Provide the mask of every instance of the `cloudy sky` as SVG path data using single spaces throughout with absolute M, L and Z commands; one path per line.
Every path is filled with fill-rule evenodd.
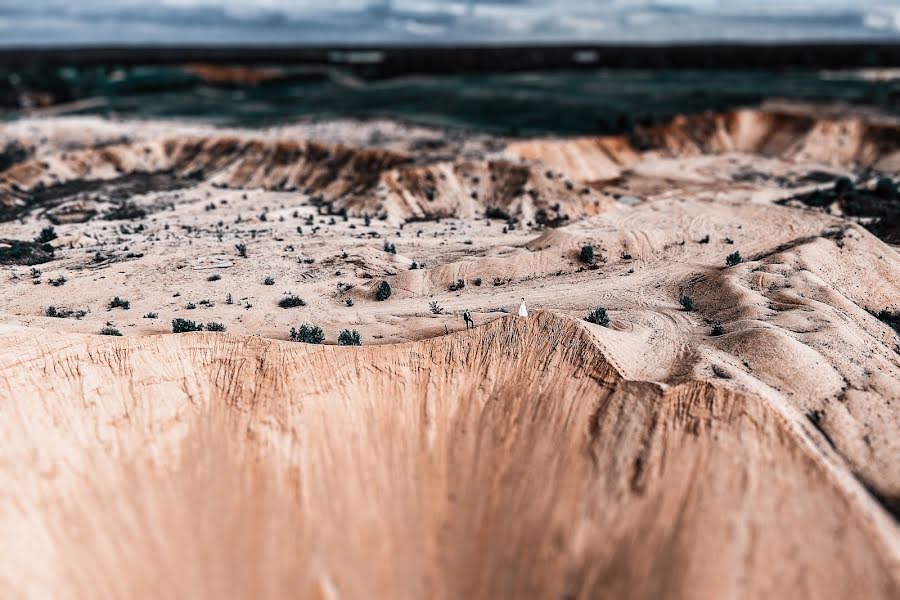
M 859 39 L 900 41 L 900 0 L 416 0 L 0 0 L 0 46 L 175 43 L 221 44 L 355 43 L 560 42 L 586 41 L 600 43 L 733 40 L 838 40 Z

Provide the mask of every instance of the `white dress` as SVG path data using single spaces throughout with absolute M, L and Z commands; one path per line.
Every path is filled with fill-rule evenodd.
M 525 301 L 523 300 L 520 305 L 518 313 L 518 316 L 523 317 L 527 317 L 528 315 L 526 307 Z

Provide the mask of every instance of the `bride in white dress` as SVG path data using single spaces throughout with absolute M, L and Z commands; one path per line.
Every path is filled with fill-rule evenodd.
M 519 317 L 526 317 L 529 315 L 528 314 L 524 298 L 522 298 L 521 303 L 519 307 L 518 314 Z

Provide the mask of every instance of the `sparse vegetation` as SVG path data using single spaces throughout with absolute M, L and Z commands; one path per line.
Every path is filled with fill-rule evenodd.
M 449 286 L 449 291 L 458 291 L 464 289 L 466 285 L 464 279 L 457 279 L 454 283 Z
M 52 278 L 48 280 L 49 284 L 54 287 L 59 287 L 65 284 L 68 280 L 62 275 L 60 275 L 56 278 Z
M 593 245 L 587 244 L 582 246 L 579 257 L 581 261 L 587 264 L 594 264 L 595 258 Z
M 296 329 L 291 327 L 290 334 L 290 341 L 313 344 L 321 344 L 324 340 L 325 336 L 323 331 L 320 327 L 312 325 L 305 324 Z
M 99 334 L 106 336 L 122 336 L 122 333 L 116 328 L 111 326 L 107 326 L 100 330 Z
M 283 298 L 278 302 L 278 306 L 285 309 L 289 308 L 306 306 L 306 302 L 299 297 L 295 295 L 291 294 Z
M 695 304 L 693 298 L 686 295 L 682 295 L 679 300 L 683 310 L 686 312 L 691 312 L 695 309 Z
M 233 300 L 232 294 L 230 293 L 229 292 L 226 296 L 226 304 L 231 305 L 234 303 Z
M 437 301 L 431 301 L 429 306 L 431 313 L 436 315 L 443 314 L 444 311 Z
M 707 235 L 706 235 L 697 242 L 700 244 L 708 244 L 710 241 L 710 237 L 708 233 Z
M 473 283 L 476 287 L 480 287 L 482 284 L 482 278 L 478 277 L 474 279 L 473 278 Z
M 239 255 L 243 258 L 247 258 L 248 257 L 247 252 L 247 248 L 245 244 L 241 243 L 235 245 L 236 250 L 237 250 Z
M 266 276 L 263 282 L 266 286 L 274 285 L 275 281 L 275 279 L 271 276 Z
M 730 266 L 734 266 L 741 263 L 743 259 L 739 251 L 735 251 L 726 257 L 726 265 L 730 267 Z
M 130 308 L 130 302 L 117 296 L 110 301 L 107 306 L 108 310 L 111 310 L 117 308 L 121 308 L 126 310 Z
M 186 309 L 191 310 L 197 309 L 196 308 L 196 304 L 192 302 L 188 302 L 186 305 Z
M 385 301 L 390 297 L 392 292 L 390 284 L 386 281 L 383 280 L 376 289 L 375 298 L 378 301 Z
M 225 332 L 226 328 L 223 323 L 213 322 L 208 322 L 205 327 L 206 331 L 213 332 Z
M 416 270 L 420 268 L 418 263 L 415 261 L 413 261 L 410 266 L 410 270 Z
M 48 226 L 43 228 L 34 241 L 39 244 L 45 244 L 53 240 L 57 239 L 57 235 L 53 226 Z
M 158 317 L 158 313 L 154 312 L 149 312 L 145 314 L 143 318 L 148 319 L 157 319 Z
M 346 298 L 345 301 L 346 306 L 351 307 L 354 305 L 354 302 L 352 298 Z
M 355 330 L 342 330 L 337 338 L 338 345 L 345 346 L 361 346 L 361 338 L 359 332 Z
M 47 317 L 62 318 L 71 318 L 80 319 L 86 315 L 87 311 L 79 309 L 58 308 L 54 306 L 50 306 L 46 309 L 45 314 Z
M 172 327 L 173 333 L 180 333 L 202 331 L 204 326 L 200 323 L 191 320 L 180 318 L 176 318 L 172 320 Z
M 585 321 L 601 326 L 608 327 L 610 323 L 610 320 L 606 309 L 602 306 L 598 306 L 584 317 Z
M 711 336 L 722 336 L 725 332 L 724 328 L 721 323 L 715 322 L 712 327 L 711 332 Z
M 207 281 L 212 282 L 221 280 L 221 275 L 219 274 L 211 274 L 207 279 Z
M 387 241 L 385 241 L 383 245 L 383 248 L 385 252 L 392 254 L 396 254 L 396 249 L 394 244 Z

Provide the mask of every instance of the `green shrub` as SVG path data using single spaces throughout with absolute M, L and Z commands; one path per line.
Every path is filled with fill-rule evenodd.
M 386 281 L 383 280 L 379 285 L 376 290 L 375 299 L 378 301 L 382 301 L 386 300 L 390 297 L 392 292 L 390 284 Z
M 606 327 L 610 325 L 610 320 L 607 311 L 604 307 L 598 306 L 584 317 L 584 320 L 588 322 Z
M 299 342 L 313 344 L 321 344 L 325 338 L 323 330 L 317 326 L 304 324 L 299 327 L 299 329 L 291 328 L 290 335 L 290 340 L 294 342 Z
M 240 244 L 236 244 L 235 247 L 241 257 L 246 258 L 247 258 L 247 248 L 245 244 L 241 243 Z
M 225 332 L 226 328 L 223 323 L 213 322 L 208 322 L 205 327 L 206 331 L 215 332 Z
M 430 310 L 432 314 L 438 315 L 439 314 L 443 314 L 443 308 L 439 305 L 437 301 L 431 301 L 429 307 L 430 305 Z
M 594 249 L 592 245 L 588 244 L 583 246 L 582 246 L 579 257 L 581 261 L 587 264 L 593 264 L 595 260 Z
M 121 308 L 126 310 L 130 308 L 130 302 L 117 296 L 108 303 L 108 310 L 111 310 L 115 308 Z
M 56 239 L 58 237 L 53 226 L 44 227 L 34 241 L 39 244 L 44 244 Z
M 221 280 L 221 275 L 219 274 L 213 274 L 209 276 L 208 275 L 207 281 L 212 282 Z
M 449 291 L 456 291 L 464 289 L 466 285 L 464 279 L 457 279 L 455 283 L 451 284 L 449 287 Z
M 726 265 L 730 267 L 730 266 L 734 266 L 741 263 L 743 259 L 739 251 L 735 251 L 726 257 Z
M 711 336 L 722 336 L 725 332 L 724 327 L 718 322 L 713 324 L 711 331 Z
M 148 319 L 157 319 L 158 317 L 158 313 L 154 312 L 149 312 L 145 314 L 143 318 Z
M 383 245 L 383 248 L 385 252 L 392 254 L 396 254 L 396 249 L 394 244 L 387 241 L 385 241 Z
M 690 296 L 682 295 L 679 301 L 682 307 L 685 312 L 691 312 L 694 310 L 695 306 L 694 300 Z
M 176 318 L 172 320 L 172 327 L 173 333 L 179 333 L 201 331 L 203 330 L 203 324 L 191 320 L 180 318 Z
M 275 279 L 271 276 L 266 276 L 264 280 L 264 285 L 274 285 L 275 281 Z
M 306 304 L 304 300 L 295 295 L 289 295 L 278 301 L 278 306 L 285 309 L 289 308 L 305 306 Z
M 102 329 L 99 333 L 100 335 L 111 336 L 122 336 L 122 333 L 117 329 L 111 326 L 107 326 Z
M 45 314 L 47 317 L 62 318 L 71 318 L 80 319 L 87 315 L 87 311 L 80 309 L 76 309 L 58 308 L 54 306 L 50 306 L 46 309 Z
M 340 332 L 337 340 L 339 345 L 346 346 L 361 346 L 361 338 L 359 332 L 355 330 L 344 330 Z

